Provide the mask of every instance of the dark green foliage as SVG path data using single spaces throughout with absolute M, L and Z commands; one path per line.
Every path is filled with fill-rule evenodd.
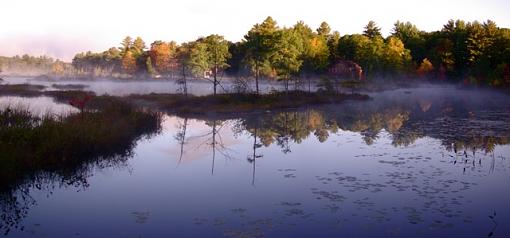
M 302 50 L 300 42 L 299 33 L 291 29 L 284 29 L 277 32 L 275 39 L 274 51 L 271 56 L 271 64 L 274 69 L 276 73 L 277 79 L 283 81 L 285 84 L 286 91 L 288 89 L 289 81 L 292 80 L 292 76 L 295 76 L 299 71 L 303 63 L 301 56 Z
M 227 73 L 231 75 L 247 75 L 248 73 L 246 68 L 243 63 L 244 58 L 247 53 L 247 48 L 245 43 L 241 42 L 232 43 L 230 41 L 229 46 L 229 52 L 231 56 L 232 57 L 228 59 L 227 64 L 230 66 L 224 71 Z
M 244 37 L 244 41 L 242 42 L 245 46 L 246 51 L 243 60 L 245 65 L 249 68 L 255 79 L 256 87 L 256 93 L 259 93 L 258 81 L 262 77 L 271 77 L 273 72 L 272 70 L 271 59 L 275 52 L 276 42 L 276 33 L 279 29 L 276 22 L 271 17 L 267 17 L 261 24 L 255 24 L 252 28 Z
M 82 53 L 77 54 L 73 59 L 72 64 L 76 70 L 80 73 L 96 75 L 111 75 L 115 73 L 119 73 L 121 71 L 122 49 L 120 50 L 114 47 L 113 47 L 108 50 L 101 53 L 94 53 L 90 52 Z
M 385 40 L 380 37 L 370 38 L 364 35 L 346 35 L 339 39 L 337 54 L 341 57 L 341 59 L 353 61 L 359 63 L 363 69 L 365 77 L 369 78 L 384 77 L 399 77 L 408 70 L 409 71 L 411 58 L 410 53 L 400 39 L 394 37 L 390 37 Z
M 395 24 L 391 35 L 401 40 L 404 44 L 407 50 L 409 49 L 413 60 L 418 66 L 422 62 L 425 57 L 425 40 L 424 35 L 425 33 L 420 31 L 416 26 L 409 22 L 404 23 L 399 21 L 398 20 Z

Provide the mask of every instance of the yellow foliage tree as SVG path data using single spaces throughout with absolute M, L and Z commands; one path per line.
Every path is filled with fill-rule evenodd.
M 417 72 L 418 76 L 422 77 L 426 77 L 428 74 L 434 70 L 433 64 L 426 58 L 424 58 L 417 70 Z

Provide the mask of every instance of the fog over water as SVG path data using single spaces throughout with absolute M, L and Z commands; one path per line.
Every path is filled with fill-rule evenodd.
M 48 114 L 63 115 L 74 113 L 78 112 L 78 109 L 66 104 L 57 103 L 50 97 L 39 97 L 31 98 L 16 96 L 0 96 L 0 109 L 11 108 L 19 108 L 27 110 L 38 116 L 43 116 Z
M 4 77 L 4 82 L 0 82 L 6 84 L 26 84 L 24 83 L 47 86 L 46 90 L 61 90 L 54 85 L 69 85 L 82 86 L 82 90 L 94 92 L 98 95 L 124 96 L 132 94 L 168 93 L 172 94 L 179 93 L 180 85 L 176 84 L 176 80 L 116 80 L 108 79 L 82 80 L 40 80 L 33 77 Z M 188 93 L 197 96 L 212 94 L 213 88 L 213 84 L 206 79 L 189 79 L 187 83 L 188 85 Z M 262 81 L 259 86 L 261 92 L 269 92 L 273 90 L 283 90 L 283 84 L 276 81 Z M 232 80 L 223 80 L 218 88 L 219 93 L 235 92 L 234 85 Z M 248 82 L 252 91 L 254 88 L 254 82 Z M 305 88 L 308 89 L 308 84 Z

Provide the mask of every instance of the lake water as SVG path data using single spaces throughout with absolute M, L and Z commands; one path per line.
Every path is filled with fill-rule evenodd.
M 3 222 L 16 220 L 2 227 L 7 237 L 411 237 L 510 237 L 510 97 L 495 92 L 462 90 L 451 88 L 436 87 L 399 90 L 372 94 L 373 100 L 246 115 L 211 115 L 199 117 L 165 116 L 160 134 L 137 141 L 129 159 L 96 164 L 84 164 L 78 175 L 67 178 L 45 174 L 36 179 L 28 179 L 12 196 L 16 196 L 16 203 L 3 203 Z

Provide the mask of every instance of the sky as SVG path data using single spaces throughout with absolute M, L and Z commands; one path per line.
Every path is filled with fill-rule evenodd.
M 125 0 L 121 1 L 103 0 L 3 0 L 0 4 L 0 55 L 12 56 L 18 54 L 46 55 L 70 61 L 76 53 L 84 51 L 102 51 L 119 44 L 126 35 L 143 37 L 147 45 L 156 40 L 183 42 L 194 40 L 199 37 L 214 34 L 224 35 L 229 41 L 239 41 L 254 24 L 262 22 L 267 16 L 272 16 L 280 26 L 291 26 L 301 19 L 315 30 L 323 20 L 328 22 L 332 29 L 344 34 L 360 33 L 369 20 L 374 20 L 382 29 L 383 35 L 388 35 L 396 21 L 409 21 L 426 31 L 439 30 L 450 19 L 456 19 L 484 21 L 488 19 L 494 20 L 500 27 L 510 28 L 510 0 L 392 0 L 380 1 L 358 0 L 351 1 L 335 0 L 316 0 L 310 1 L 288 0 L 182 0 L 178 1 L 152 0 Z

